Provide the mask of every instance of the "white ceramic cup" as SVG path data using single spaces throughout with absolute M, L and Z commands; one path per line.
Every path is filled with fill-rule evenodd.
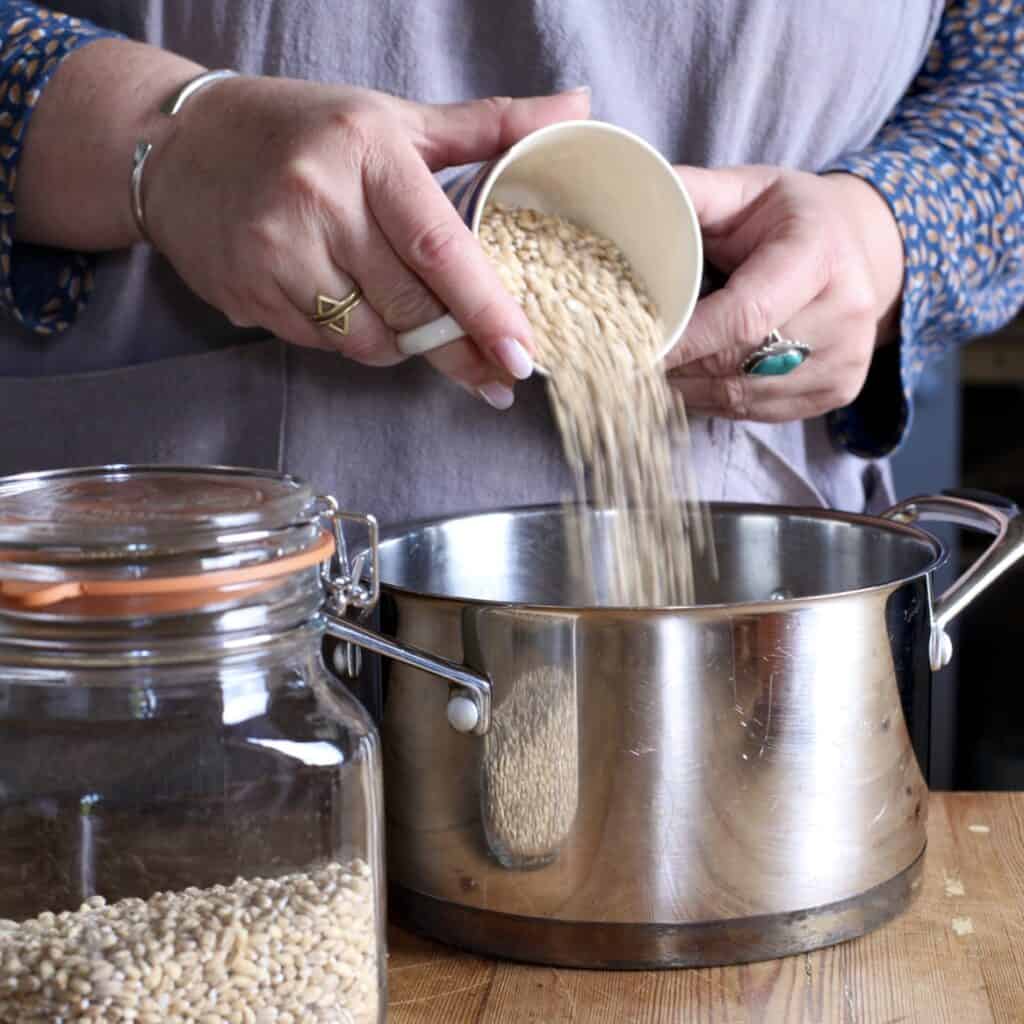
M 525 136 L 499 158 L 451 181 L 444 189 L 467 225 L 476 234 L 487 203 L 492 200 L 516 207 L 527 207 L 562 217 L 613 241 L 621 248 L 656 307 L 664 336 L 662 357 L 678 342 L 691 316 L 700 292 L 703 264 L 701 233 L 693 204 L 675 171 L 662 155 L 640 137 L 611 124 L 590 120 L 559 122 Z M 450 314 L 397 336 L 399 349 L 406 355 L 422 354 L 467 334 Z

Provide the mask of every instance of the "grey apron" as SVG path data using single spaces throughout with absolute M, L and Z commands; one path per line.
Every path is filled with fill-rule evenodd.
M 871 140 L 913 79 L 938 25 L 942 0 L 790 0 L 723 0 L 715 4 L 666 0 L 511 0 L 503 4 L 450 0 L 279 3 L 272 0 L 67 0 L 61 8 L 214 66 L 370 86 L 429 102 L 500 93 L 523 95 L 586 83 L 594 89 L 594 114 L 644 135 L 671 160 L 705 165 L 766 161 L 813 170 Z M 240 331 L 190 293 L 159 255 L 140 247 L 101 259 L 92 304 L 70 331 L 55 339 L 38 339 L 12 324 L 3 324 L 0 372 L 0 472 L 115 461 L 205 462 L 274 467 L 300 474 L 353 509 L 373 511 L 384 521 L 561 499 L 569 485 L 541 380 L 521 385 L 514 410 L 497 414 L 416 361 L 379 371 Z M 697 473 L 705 498 L 877 510 L 891 497 L 885 464 L 859 460 L 832 447 L 821 419 L 776 426 L 698 419 L 693 430 Z

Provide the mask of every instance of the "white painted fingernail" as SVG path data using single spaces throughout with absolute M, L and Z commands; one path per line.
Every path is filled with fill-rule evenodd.
M 514 338 L 505 338 L 498 342 L 495 348 L 495 353 L 500 364 L 514 377 L 519 380 L 524 380 L 531 376 L 534 370 L 534 363 L 526 349 Z
M 491 382 L 481 386 L 478 390 L 479 395 L 493 408 L 502 411 L 509 409 L 514 404 L 514 393 L 512 389 L 498 382 Z

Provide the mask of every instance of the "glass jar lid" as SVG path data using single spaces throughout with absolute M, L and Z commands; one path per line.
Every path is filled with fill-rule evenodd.
M 332 514 L 333 501 L 315 497 L 308 486 L 294 477 L 257 470 L 214 467 L 108 466 L 18 475 L 0 480 L 0 607 L 44 607 L 89 597 L 99 600 L 150 597 L 158 607 L 186 608 L 203 604 L 205 591 L 222 595 L 226 588 L 265 586 L 268 581 L 327 561 L 335 551 L 335 538 L 323 520 Z
M 315 500 L 310 487 L 293 477 L 256 470 L 214 467 L 112 466 L 21 474 L 0 480 L 0 548 L 28 545 L 82 550 L 101 558 L 105 550 L 119 558 L 130 543 L 135 551 L 159 554 L 207 545 L 211 538 L 227 531 L 279 529 L 314 515 Z

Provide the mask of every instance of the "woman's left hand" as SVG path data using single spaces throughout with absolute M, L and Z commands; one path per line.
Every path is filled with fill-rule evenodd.
M 903 247 L 898 228 L 886 201 L 867 183 L 847 173 L 820 175 L 766 166 L 745 166 L 721 169 L 676 168 L 694 202 L 703 233 L 706 260 L 729 276 L 725 286 L 701 299 L 680 343 L 665 360 L 670 379 L 693 412 L 738 419 L 778 422 L 815 417 L 852 402 L 861 390 L 876 346 L 894 338 L 903 274 Z M 744 374 L 743 365 L 774 328 L 785 338 L 806 343 L 812 351 L 802 364 L 781 377 Z

